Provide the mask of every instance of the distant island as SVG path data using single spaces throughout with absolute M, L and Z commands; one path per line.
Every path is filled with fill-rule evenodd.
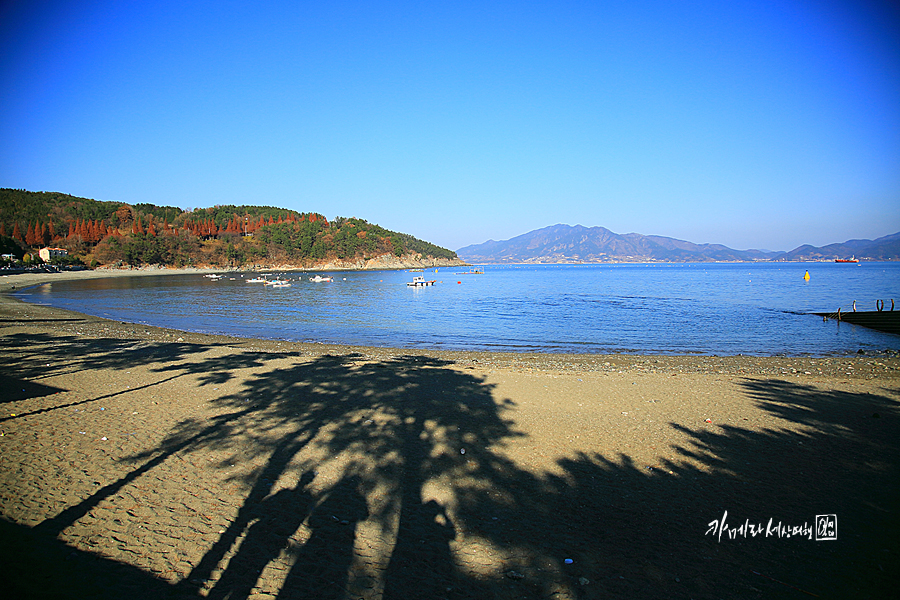
M 487 264 L 532 263 L 539 264 L 651 262 L 733 262 L 758 261 L 825 261 L 857 259 L 861 261 L 889 261 L 900 260 L 900 233 L 871 240 L 853 240 L 828 245 L 820 248 L 804 245 L 788 252 L 776 252 L 760 250 L 735 250 L 719 244 L 698 244 L 666 237 L 633 233 L 617 234 L 602 227 L 589 227 L 558 224 L 530 232 L 504 241 L 490 241 L 457 249 L 457 255 L 468 263 Z
M 53 252 L 49 262 L 62 266 L 109 266 L 136 267 L 150 265 L 177 267 L 248 268 L 371 269 L 463 265 L 456 253 L 406 234 L 391 231 L 358 218 L 338 217 L 330 220 L 318 213 L 305 213 L 269 206 L 245 206 L 225 205 L 187 210 L 171 206 L 100 201 L 62 194 L 2 188 L 0 192 L 0 246 L 5 264 L 32 264 L 46 262 L 39 257 L 41 250 L 52 246 L 66 252 Z

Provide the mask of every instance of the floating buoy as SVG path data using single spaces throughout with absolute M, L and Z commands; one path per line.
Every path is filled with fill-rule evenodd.
M 803 278 L 804 278 L 804 280 L 808 281 L 810 280 L 810 276 L 808 270 L 807 270 Z

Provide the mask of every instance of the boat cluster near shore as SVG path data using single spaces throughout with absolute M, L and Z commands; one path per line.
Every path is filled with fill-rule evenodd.
M 246 283 L 261 283 L 266 286 L 270 286 L 273 288 L 284 288 L 291 287 L 293 282 L 298 282 L 304 280 L 303 276 L 295 278 L 288 277 L 284 275 L 277 275 L 271 280 L 268 276 L 254 277 L 246 280 L 243 274 L 238 277 L 227 277 L 221 274 L 207 274 L 202 277 L 215 281 L 226 279 L 232 281 L 239 279 L 243 279 Z M 415 276 L 412 281 L 405 283 L 409 287 L 427 287 L 435 285 L 436 280 L 427 280 L 422 276 Z M 317 275 L 309 276 L 305 280 L 315 283 L 329 283 L 335 280 L 333 276 L 316 274 Z M 411 272 L 422 272 L 422 269 L 412 269 Z M 470 272 L 483 274 L 483 270 Z

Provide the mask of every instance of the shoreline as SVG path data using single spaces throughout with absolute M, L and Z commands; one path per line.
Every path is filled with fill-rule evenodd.
M 900 583 L 890 567 L 900 555 L 900 464 L 900 358 L 877 355 L 820 358 L 525 354 L 412 350 L 282 342 L 190 333 L 116 321 L 19 301 L 6 293 L 14 283 L 0 277 L 0 383 L 7 392 L 0 409 L 0 575 L 19 596 L 156 598 L 246 597 L 268 600 L 293 593 L 383 600 L 388 597 L 655 598 L 774 597 L 784 593 L 782 582 L 823 597 L 884 597 Z M 739 533 L 745 521 L 810 527 L 818 515 L 837 515 L 838 540 Z M 18 282 L 36 286 L 54 273 Z
M 883 373 L 884 369 L 870 369 L 872 361 L 890 361 L 887 371 L 900 368 L 900 350 L 893 349 L 821 356 L 795 355 L 739 355 L 607 353 L 586 354 L 539 352 L 499 352 L 480 350 L 443 350 L 439 349 L 368 346 L 255 338 L 187 331 L 108 319 L 44 305 L 31 304 L 12 297 L 11 293 L 55 281 L 142 276 L 208 274 L 214 272 L 231 272 L 188 267 L 179 269 L 100 270 L 21 274 L 0 276 L 0 301 L 6 313 L 15 304 L 77 317 L 105 331 L 110 330 L 123 335 L 134 334 L 140 329 L 157 340 L 177 337 L 204 340 L 230 340 L 235 344 L 270 351 L 291 348 L 313 355 L 358 353 L 379 358 L 403 355 L 431 356 L 449 360 L 536 370 L 558 370 L 614 372 L 629 368 L 641 372 L 689 372 L 740 375 L 781 375 L 808 376 L 845 374 L 870 377 Z

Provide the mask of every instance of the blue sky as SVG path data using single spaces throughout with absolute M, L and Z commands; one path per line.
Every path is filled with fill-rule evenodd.
M 62 192 L 95 199 L 194 207 L 221 204 L 266 204 L 336 216 L 354 216 L 452 248 L 511 237 L 558 222 L 748 248 L 782 250 L 900 232 L 900 10 L 892 1 L 745 1 L 359 2 L 50 2 L 0 1 L 0 187 Z

